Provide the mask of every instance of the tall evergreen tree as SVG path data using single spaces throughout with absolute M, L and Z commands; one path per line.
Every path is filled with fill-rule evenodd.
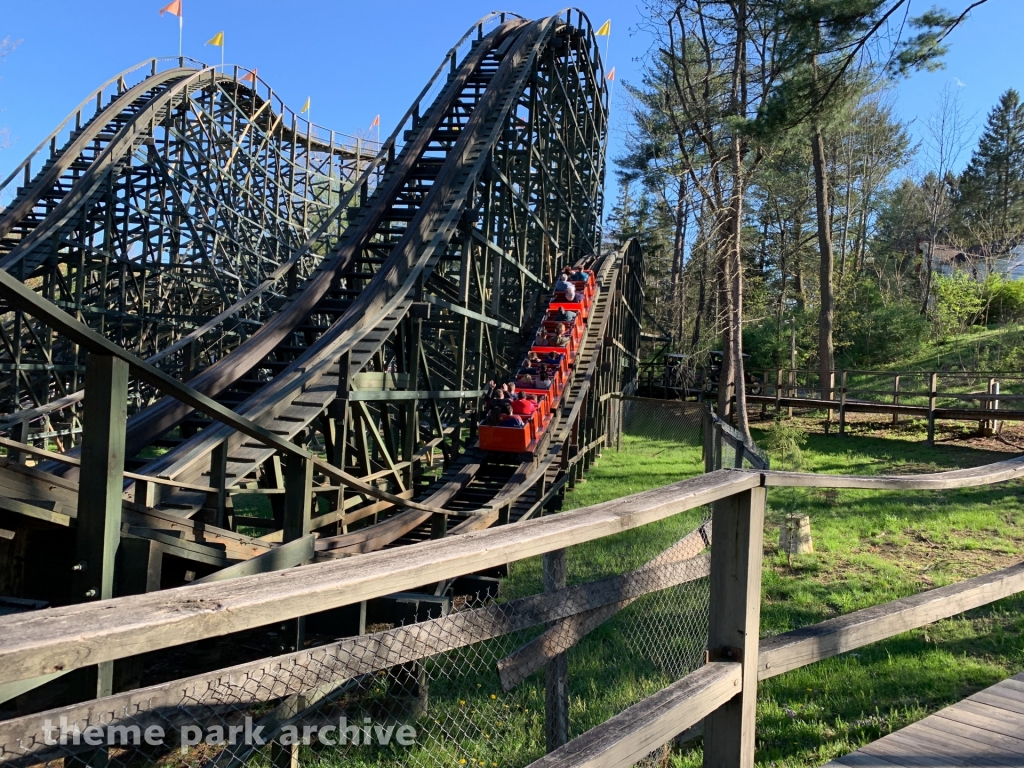
M 977 148 L 962 175 L 958 208 L 965 225 L 976 244 L 980 245 L 988 256 L 1013 246 L 1024 233 L 1024 107 L 1016 90 L 1010 89 L 1003 94 L 998 103 L 989 114 Z

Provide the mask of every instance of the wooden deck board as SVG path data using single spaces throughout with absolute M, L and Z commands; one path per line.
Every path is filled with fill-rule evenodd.
M 847 755 L 827 763 L 823 768 L 954 768 L 962 766 L 1003 766 L 1024 768 L 1024 673 L 975 694 L 920 721 L 869 744 Z

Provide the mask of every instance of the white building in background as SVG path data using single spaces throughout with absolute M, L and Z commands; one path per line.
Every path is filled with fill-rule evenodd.
M 983 280 L 989 275 L 990 265 L 980 256 L 953 246 L 936 244 L 933 251 L 933 269 L 935 273 L 948 276 L 957 270 L 966 270 L 978 280 Z M 991 272 L 1007 280 L 1024 280 L 1024 243 L 1012 249 L 1010 253 L 996 257 L 991 260 Z M 923 255 L 928 247 L 928 242 L 922 242 L 919 249 Z

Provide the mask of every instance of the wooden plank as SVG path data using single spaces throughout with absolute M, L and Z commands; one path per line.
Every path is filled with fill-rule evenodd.
M 961 757 L 955 757 L 950 749 L 950 743 L 940 746 L 921 736 L 919 731 L 909 727 L 888 735 L 857 750 L 858 754 L 881 758 L 894 764 L 911 768 L 955 768 L 966 764 L 966 760 Z
M 805 487 L 850 488 L 885 490 L 946 490 L 987 485 L 1024 477 L 1024 455 L 1007 460 L 973 468 L 926 474 L 901 476 L 888 476 L 882 475 L 866 476 L 822 475 L 815 474 L 768 470 L 763 471 L 764 484 L 768 487 Z
M 183 637 L 212 637 L 349 604 L 530 557 L 648 524 L 757 486 L 761 477 L 752 473 L 722 471 L 590 507 L 466 535 L 438 540 L 273 574 L 261 574 L 220 583 L 188 586 L 170 592 L 119 598 L 104 603 L 101 608 L 67 606 L 48 610 L 45 617 L 28 615 L 0 617 L 0 680 L 20 679 L 180 644 Z
M 740 692 L 708 716 L 705 722 L 704 749 L 704 765 L 710 768 L 753 768 L 755 754 L 756 703 L 765 499 L 765 488 L 755 488 L 715 502 L 712 515 L 715 536 L 711 554 L 710 603 L 714 608 L 709 616 L 708 649 L 713 658 L 737 658 L 742 662 L 742 682 Z
M 742 666 L 735 662 L 714 662 L 707 665 L 627 709 L 555 751 L 530 764 L 530 768 L 627 768 L 736 696 L 741 687 Z
M 929 717 L 886 737 L 882 741 L 894 738 L 899 742 L 918 749 L 923 754 L 933 751 L 948 754 L 954 751 L 962 760 L 961 765 L 1011 766 L 1020 768 L 1022 762 L 1019 756 L 1011 755 L 984 742 L 968 739 L 961 735 L 952 735 L 948 732 L 931 727 L 934 718 Z
M 1014 729 L 1003 721 L 997 718 L 954 705 L 938 712 L 934 715 L 936 726 L 946 727 L 946 722 L 951 721 L 980 731 L 984 739 L 992 739 L 999 736 L 1013 741 L 1004 743 L 1003 748 L 1012 750 L 1024 756 L 1024 730 L 1019 722 Z
M 61 512 L 59 506 L 52 510 L 27 501 L 0 496 L 0 510 L 52 523 L 66 527 L 70 526 L 71 517 Z
M 944 710 L 917 724 L 918 728 L 927 728 L 944 735 L 948 740 L 955 736 L 995 747 L 1002 752 L 1014 755 L 1024 755 L 1024 740 L 1003 735 L 984 729 L 942 716 Z
M 1020 756 L 1008 753 L 1004 750 L 985 741 L 969 737 L 963 733 L 953 733 L 940 724 L 936 727 L 934 715 L 911 725 L 899 733 L 907 732 L 906 742 L 924 744 L 926 749 L 935 748 L 949 750 L 955 749 L 968 756 L 968 765 L 1006 765 L 1018 768 L 1022 763 Z
M 858 648 L 1017 593 L 1024 590 L 1024 562 L 1000 571 L 884 604 L 874 606 L 807 627 L 762 640 L 758 663 L 758 678 L 764 679 Z
M 302 537 L 281 545 L 263 554 L 220 570 L 201 579 L 196 580 L 193 584 L 202 584 L 256 574 L 282 570 L 302 564 L 313 558 L 316 535 L 308 534 Z

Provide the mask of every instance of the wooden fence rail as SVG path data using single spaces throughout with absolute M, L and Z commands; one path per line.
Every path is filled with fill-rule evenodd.
M 837 412 L 840 434 L 845 433 L 848 413 L 891 414 L 893 424 L 897 424 L 900 417 L 927 419 L 927 441 L 934 442 L 936 420 L 978 421 L 983 434 L 992 434 L 1000 421 L 1024 421 L 1024 393 L 1001 393 L 1001 387 L 1009 382 L 1019 389 L 1024 388 L 1024 376 L 1012 373 L 995 374 L 979 372 L 885 372 L 836 369 L 829 378 L 839 384 L 822 387 L 818 381 L 821 372 L 782 368 L 750 371 L 761 383 L 748 387 L 747 401 L 765 408 L 772 406 L 775 410 L 801 408 Z M 871 383 L 851 383 L 851 376 L 863 379 L 892 379 L 892 387 L 882 389 Z M 962 389 L 971 381 L 985 381 L 985 391 L 957 391 L 957 384 L 962 383 Z M 942 401 L 977 402 L 979 407 L 939 405 Z M 907 380 L 918 380 L 925 385 L 924 389 L 906 389 Z M 801 374 L 809 379 L 803 384 L 798 383 Z M 917 404 L 906 402 L 914 398 L 925 401 Z M 1010 409 L 1000 408 L 1005 403 L 1010 403 Z M 940 381 L 947 383 L 944 391 L 940 386 Z
M 771 638 L 759 640 L 761 557 L 766 492 L 778 486 L 942 490 L 991 484 L 1024 477 L 1024 456 L 984 467 L 915 476 L 884 477 L 813 476 L 798 473 L 728 469 L 603 504 L 521 523 L 371 554 L 177 589 L 0 618 L 0 684 L 68 671 L 179 644 L 290 619 L 548 553 L 645 525 L 711 503 L 712 525 L 689 536 L 635 573 L 568 588 L 554 579 L 545 593 L 522 601 L 436 620 L 464 624 L 446 643 L 469 643 L 538 623 L 573 621 L 583 634 L 606 610 L 610 616 L 641 594 L 709 574 L 712 610 L 707 639 L 707 665 L 561 747 L 558 734 L 548 734 L 551 751 L 536 766 L 628 766 L 697 721 L 705 720 L 705 766 L 753 766 L 757 681 L 1023 591 L 1024 565 L 874 607 Z M 338 661 L 330 685 L 373 669 L 373 664 L 401 664 L 441 651 L 425 623 L 338 643 L 339 648 L 323 647 L 245 665 L 246 677 L 277 669 L 289 691 L 267 690 L 266 696 L 304 691 L 313 659 L 322 666 L 347 642 L 376 642 L 381 650 L 398 649 L 395 633 L 402 633 L 401 653 L 362 656 L 356 667 Z M 178 681 L 147 689 L 74 705 L 80 710 L 121 711 L 137 697 L 172 701 Z M 12 739 L 27 722 L 0 722 L 0 737 Z M 521 676 L 538 667 L 513 654 L 507 661 Z M 715 530 L 710 559 L 698 554 Z M 242 675 L 241 668 L 200 676 L 208 683 L 214 674 Z M 550 649 L 552 660 L 565 650 L 561 645 Z

